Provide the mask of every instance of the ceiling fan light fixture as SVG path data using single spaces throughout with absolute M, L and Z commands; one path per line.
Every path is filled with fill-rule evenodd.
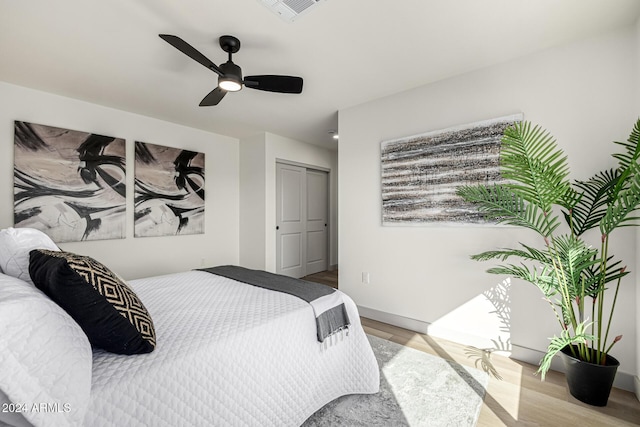
M 241 90 L 242 86 L 241 82 L 237 81 L 234 76 L 226 76 L 224 77 L 219 77 L 218 86 L 222 89 L 229 92 L 235 92 Z
M 230 60 L 220 65 L 220 69 L 224 73 L 218 77 L 218 86 L 222 89 L 229 92 L 235 92 L 241 90 L 243 81 L 241 68 Z

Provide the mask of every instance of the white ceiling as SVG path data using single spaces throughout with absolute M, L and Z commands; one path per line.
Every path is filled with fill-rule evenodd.
M 634 24 L 640 15 L 639 0 L 324 0 L 292 23 L 285 22 L 255 0 L 0 0 L 0 80 L 239 138 L 265 131 L 336 149 L 327 132 L 337 128 L 337 111 L 351 106 L 612 29 Z M 217 76 L 158 38 L 159 33 L 177 34 L 218 65 L 226 60 L 226 54 L 218 47 L 218 36 L 226 34 L 236 35 L 243 45 L 234 58 L 245 74 L 286 74 L 304 77 L 304 89 L 301 95 L 276 94 L 247 89 L 227 95 L 217 107 L 198 107 L 199 101 L 217 85 Z

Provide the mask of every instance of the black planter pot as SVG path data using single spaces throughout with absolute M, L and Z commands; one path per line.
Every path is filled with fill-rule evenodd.
M 605 366 L 583 361 L 572 356 L 571 351 L 568 346 L 561 350 L 560 354 L 566 369 L 566 375 L 567 381 L 571 395 L 577 399 L 585 403 L 596 406 L 606 406 L 616 373 L 619 365 L 619 361 L 610 355 L 607 356 Z

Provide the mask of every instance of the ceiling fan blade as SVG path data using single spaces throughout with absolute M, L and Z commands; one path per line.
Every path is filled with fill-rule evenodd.
M 244 83 L 246 87 L 259 90 L 274 92 L 298 94 L 302 92 L 303 79 L 300 77 L 277 75 L 257 75 L 253 76 L 248 76 L 244 78 Z
M 208 94 L 206 95 L 200 103 L 199 106 L 215 106 L 223 99 L 227 92 L 218 87 L 217 87 Z
M 182 39 L 173 35 L 161 34 L 158 36 L 183 53 L 204 66 L 208 68 L 216 73 L 221 76 L 225 74 L 219 69 L 219 67 L 207 58 L 201 53 L 189 44 Z

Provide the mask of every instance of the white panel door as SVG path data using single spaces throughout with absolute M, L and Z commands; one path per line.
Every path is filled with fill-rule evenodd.
M 307 191 L 306 198 L 307 209 L 306 226 L 307 241 L 306 275 L 328 270 L 328 253 L 327 249 L 328 235 L 328 173 L 314 170 L 307 169 L 306 182 L 306 187 Z
M 276 273 L 298 278 L 305 275 L 306 253 L 306 205 L 306 168 L 278 163 L 276 167 L 276 242 L 277 257 Z

